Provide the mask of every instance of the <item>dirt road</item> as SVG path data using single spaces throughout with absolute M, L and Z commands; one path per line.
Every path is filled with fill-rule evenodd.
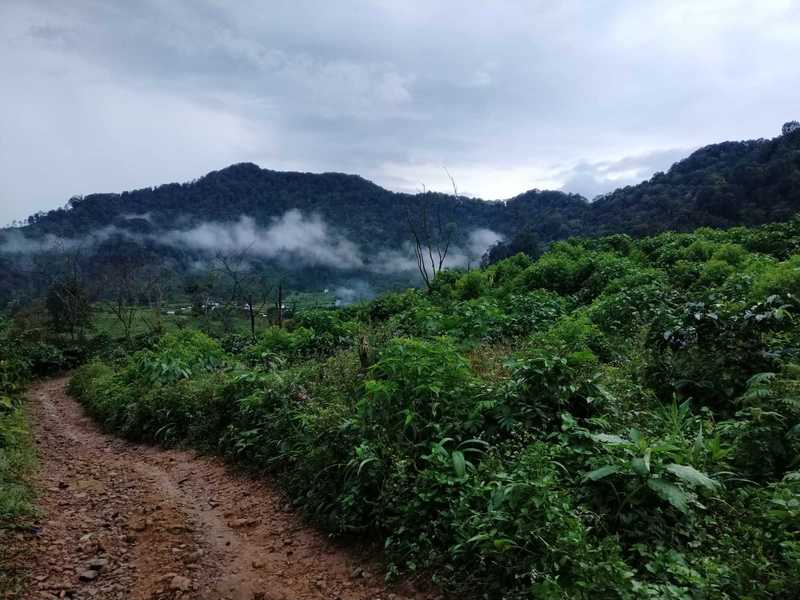
M 57 597 L 143 600 L 167 598 L 188 598 L 246 600 L 369 599 L 435 598 L 409 588 L 387 589 L 378 567 L 338 546 L 300 520 L 269 482 L 261 482 L 233 473 L 222 462 L 184 451 L 169 451 L 134 445 L 102 433 L 65 392 L 66 379 L 62 378 L 36 385 L 28 395 L 40 464 L 37 482 L 42 513 L 39 530 L 25 543 L 29 546 L 30 598 L 44 599 Z

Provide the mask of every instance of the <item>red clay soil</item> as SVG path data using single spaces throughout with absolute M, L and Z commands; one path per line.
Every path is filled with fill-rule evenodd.
M 409 586 L 386 587 L 378 564 L 336 545 L 289 510 L 285 500 L 269 481 L 258 481 L 232 472 L 221 461 L 189 452 L 134 445 L 102 433 L 65 391 L 66 377 L 36 385 L 29 394 L 31 419 L 38 450 L 39 529 L 22 541 L 28 557 L 25 566 L 29 578 L 28 599 L 52 599 L 57 597 L 143 600 L 177 598 L 249 600 L 372 599 L 392 600 L 438 598 L 437 594 L 421 592 Z

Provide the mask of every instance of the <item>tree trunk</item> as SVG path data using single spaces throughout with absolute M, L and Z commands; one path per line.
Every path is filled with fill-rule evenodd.
M 280 329 L 283 325 L 283 293 L 282 284 L 279 284 L 278 290 L 277 303 L 277 324 Z

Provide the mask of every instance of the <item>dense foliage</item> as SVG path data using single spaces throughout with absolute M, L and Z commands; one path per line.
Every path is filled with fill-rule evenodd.
M 21 395 L 23 387 L 31 377 L 33 364 L 32 360 L 18 351 L 15 336 L 8 331 L 8 323 L 0 317 L 0 597 L 11 597 L 21 589 L 21 577 L 9 564 L 13 557 L 8 553 L 9 541 L 22 521 L 33 513 L 33 493 L 28 481 L 34 460 L 33 443 L 24 414 Z
M 800 129 L 785 126 L 784 134 L 776 138 L 714 144 L 702 148 L 675 164 L 666 173 L 657 173 L 650 179 L 637 185 L 624 187 L 596 199 L 579 216 L 578 233 L 590 235 L 625 233 L 633 236 L 652 235 L 665 230 L 689 231 L 700 226 L 727 227 L 739 225 L 756 225 L 788 219 L 800 209 Z M 566 236 L 543 235 L 535 229 L 527 228 L 494 251 L 498 258 L 504 258 L 508 250 L 526 251 L 531 245 L 531 231 L 537 233 L 544 242 Z M 567 235 L 575 232 L 575 223 L 569 223 Z
M 226 349 L 196 330 L 169 334 L 153 348 L 119 360 L 96 361 L 78 371 L 71 388 L 91 413 L 109 428 L 134 439 L 197 446 L 278 476 L 296 507 L 331 532 L 382 537 L 391 573 L 425 572 L 464 598 L 795 598 L 800 581 L 800 327 L 800 218 L 780 225 L 664 234 L 638 240 L 623 235 L 557 242 L 538 261 L 519 254 L 479 271 L 442 273 L 428 292 L 409 290 L 344 310 L 312 313 L 281 329 L 270 329 L 255 343 Z
M 18 353 L 12 344 L 7 331 L 7 324 L 0 320 L 0 528 L 6 527 L 21 515 L 29 511 L 30 490 L 24 482 L 24 476 L 30 465 L 30 444 L 28 440 L 28 432 L 21 406 L 21 393 L 23 386 L 31 376 L 31 361 Z

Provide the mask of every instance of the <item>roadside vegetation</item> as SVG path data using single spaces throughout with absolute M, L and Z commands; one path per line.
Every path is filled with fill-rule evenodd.
M 21 577 L 11 565 L 12 558 L 8 541 L 33 513 L 33 492 L 29 484 L 29 477 L 34 466 L 35 458 L 32 440 L 24 413 L 21 396 L 22 388 L 31 376 L 32 361 L 21 357 L 12 338 L 7 331 L 7 323 L 0 321 L 0 597 L 12 597 L 21 590 Z
M 781 225 L 664 234 L 637 240 L 622 235 L 557 242 L 535 261 L 520 253 L 480 270 L 439 273 L 426 291 L 410 290 L 344 309 L 300 312 L 282 328 L 268 327 L 257 336 L 231 335 L 217 339 L 191 327 L 169 332 L 133 354 L 114 352 L 77 370 L 70 389 L 104 426 L 129 438 L 168 445 L 190 445 L 278 477 L 296 508 L 335 535 L 369 535 L 384 540 L 390 575 L 422 573 L 459 595 L 490 598 L 794 598 L 800 582 L 800 355 L 800 219 Z

